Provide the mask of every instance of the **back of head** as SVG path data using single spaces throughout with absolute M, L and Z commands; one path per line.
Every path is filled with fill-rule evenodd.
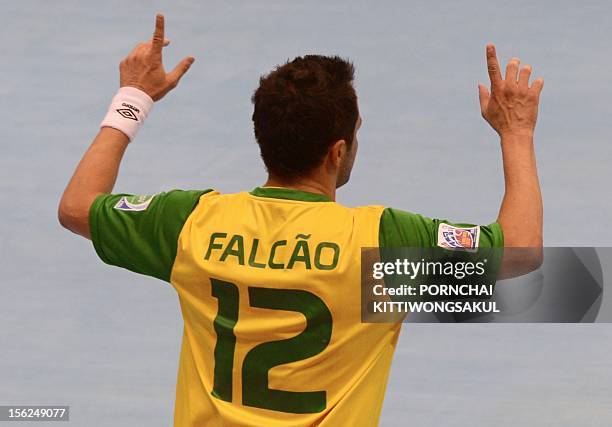
M 255 108 L 252 117 L 256 140 L 260 147 L 261 155 L 269 173 L 284 180 L 291 181 L 306 176 L 321 163 L 330 146 L 338 140 L 344 139 L 350 146 L 358 116 L 357 96 L 353 87 L 354 69 L 353 64 L 336 56 L 307 55 L 295 59 L 278 67 L 268 74 L 260 78 L 260 85 L 251 98 Z

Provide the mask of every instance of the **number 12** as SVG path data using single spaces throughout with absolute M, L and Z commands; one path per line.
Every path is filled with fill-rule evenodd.
M 332 329 L 332 317 L 328 308 L 320 298 L 310 292 L 302 290 L 279 289 L 256 287 L 248 287 L 250 307 L 299 312 L 306 317 L 306 328 L 298 335 L 288 339 L 262 343 L 251 349 L 244 358 L 242 369 L 242 405 L 290 413 L 317 413 L 326 409 L 326 391 L 298 392 L 270 389 L 268 385 L 268 371 L 273 367 L 306 359 L 322 352 L 329 345 Z M 239 288 L 233 283 L 211 278 L 212 296 L 218 300 L 218 311 L 214 323 L 217 340 L 214 351 L 215 358 L 213 396 L 228 402 L 232 402 L 232 384 L 233 364 L 236 342 L 234 328 L 238 320 L 239 310 Z

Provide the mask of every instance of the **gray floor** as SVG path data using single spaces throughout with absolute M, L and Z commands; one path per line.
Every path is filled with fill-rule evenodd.
M 150 6 L 140 2 L 2 1 L 0 111 L 4 124 L 0 130 L 1 281 L 0 294 L 0 404 L 71 404 L 72 426 L 167 426 L 171 419 L 181 325 L 175 293 L 163 283 L 101 265 L 88 242 L 61 230 L 54 216 L 59 196 L 75 165 L 94 133 L 117 86 L 117 64 L 135 43 L 149 37 L 155 10 L 166 12 L 168 37 L 173 41 L 166 54 L 170 66 L 189 53 L 198 59 L 177 90 L 158 105 L 127 155 L 116 189 L 123 192 L 148 193 L 175 188 L 215 187 L 223 192 L 249 189 L 265 179 L 252 136 L 250 95 L 260 75 L 288 58 L 305 53 L 337 53 L 354 59 L 363 121 L 359 157 L 351 184 L 338 195 L 348 205 L 378 203 L 459 221 L 486 223 L 495 219 L 503 185 L 498 141 L 478 115 L 477 82 L 486 80 L 483 45 L 493 40 L 503 61 L 515 55 L 532 64 L 536 75 L 546 78 L 536 142 L 546 208 L 545 242 L 549 245 L 612 246 L 610 182 L 612 157 L 612 103 L 609 2 L 470 2 L 333 2 L 208 2 L 184 1 Z M 381 426 L 610 426 L 612 421 L 612 329 L 606 324 L 584 325 L 408 325 L 403 332 L 395 358 Z

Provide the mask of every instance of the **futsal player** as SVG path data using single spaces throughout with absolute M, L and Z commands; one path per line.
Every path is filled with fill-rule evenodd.
M 488 247 L 542 247 L 542 204 L 536 168 L 533 139 L 543 80 L 530 81 L 531 68 L 512 58 L 503 76 L 492 44 L 485 49 L 491 88 L 479 85 L 481 114 L 499 135 L 506 188 L 497 219 L 489 225 L 458 224 L 384 206 L 346 207 L 336 202 L 336 189 L 348 182 L 358 148 L 358 131 L 362 123 L 353 82 L 353 64 L 338 57 L 311 55 L 295 58 L 262 77 L 252 97 L 254 132 L 269 179 L 264 184 L 236 194 L 221 194 L 204 183 L 202 189 L 169 191 L 145 196 L 112 193 L 122 158 L 154 104 L 175 88 L 195 60 L 189 56 L 168 73 L 163 67 L 164 17 L 158 14 L 153 39 L 138 45 L 120 64 L 120 86 L 94 140 L 80 162 L 61 199 L 58 218 L 64 227 L 89 239 L 103 262 L 166 281 L 178 292 L 184 324 L 175 406 L 175 426 L 323 426 L 377 426 L 391 363 L 401 324 L 360 322 L 360 251 L 362 247 L 441 247 L 448 250 Z

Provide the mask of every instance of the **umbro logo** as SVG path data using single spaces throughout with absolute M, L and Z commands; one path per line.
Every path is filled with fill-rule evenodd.
M 140 110 L 136 107 L 130 104 L 126 103 L 122 103 L 121 106 L 126 107 L 132 110 L 137 113 L 140 113 Z
M 133 120 L 138 121 L 138 118 L 132 110 L 128 108 L 123 108 L 121 109 L 116 109 L 116 110 L 122 117 Z

